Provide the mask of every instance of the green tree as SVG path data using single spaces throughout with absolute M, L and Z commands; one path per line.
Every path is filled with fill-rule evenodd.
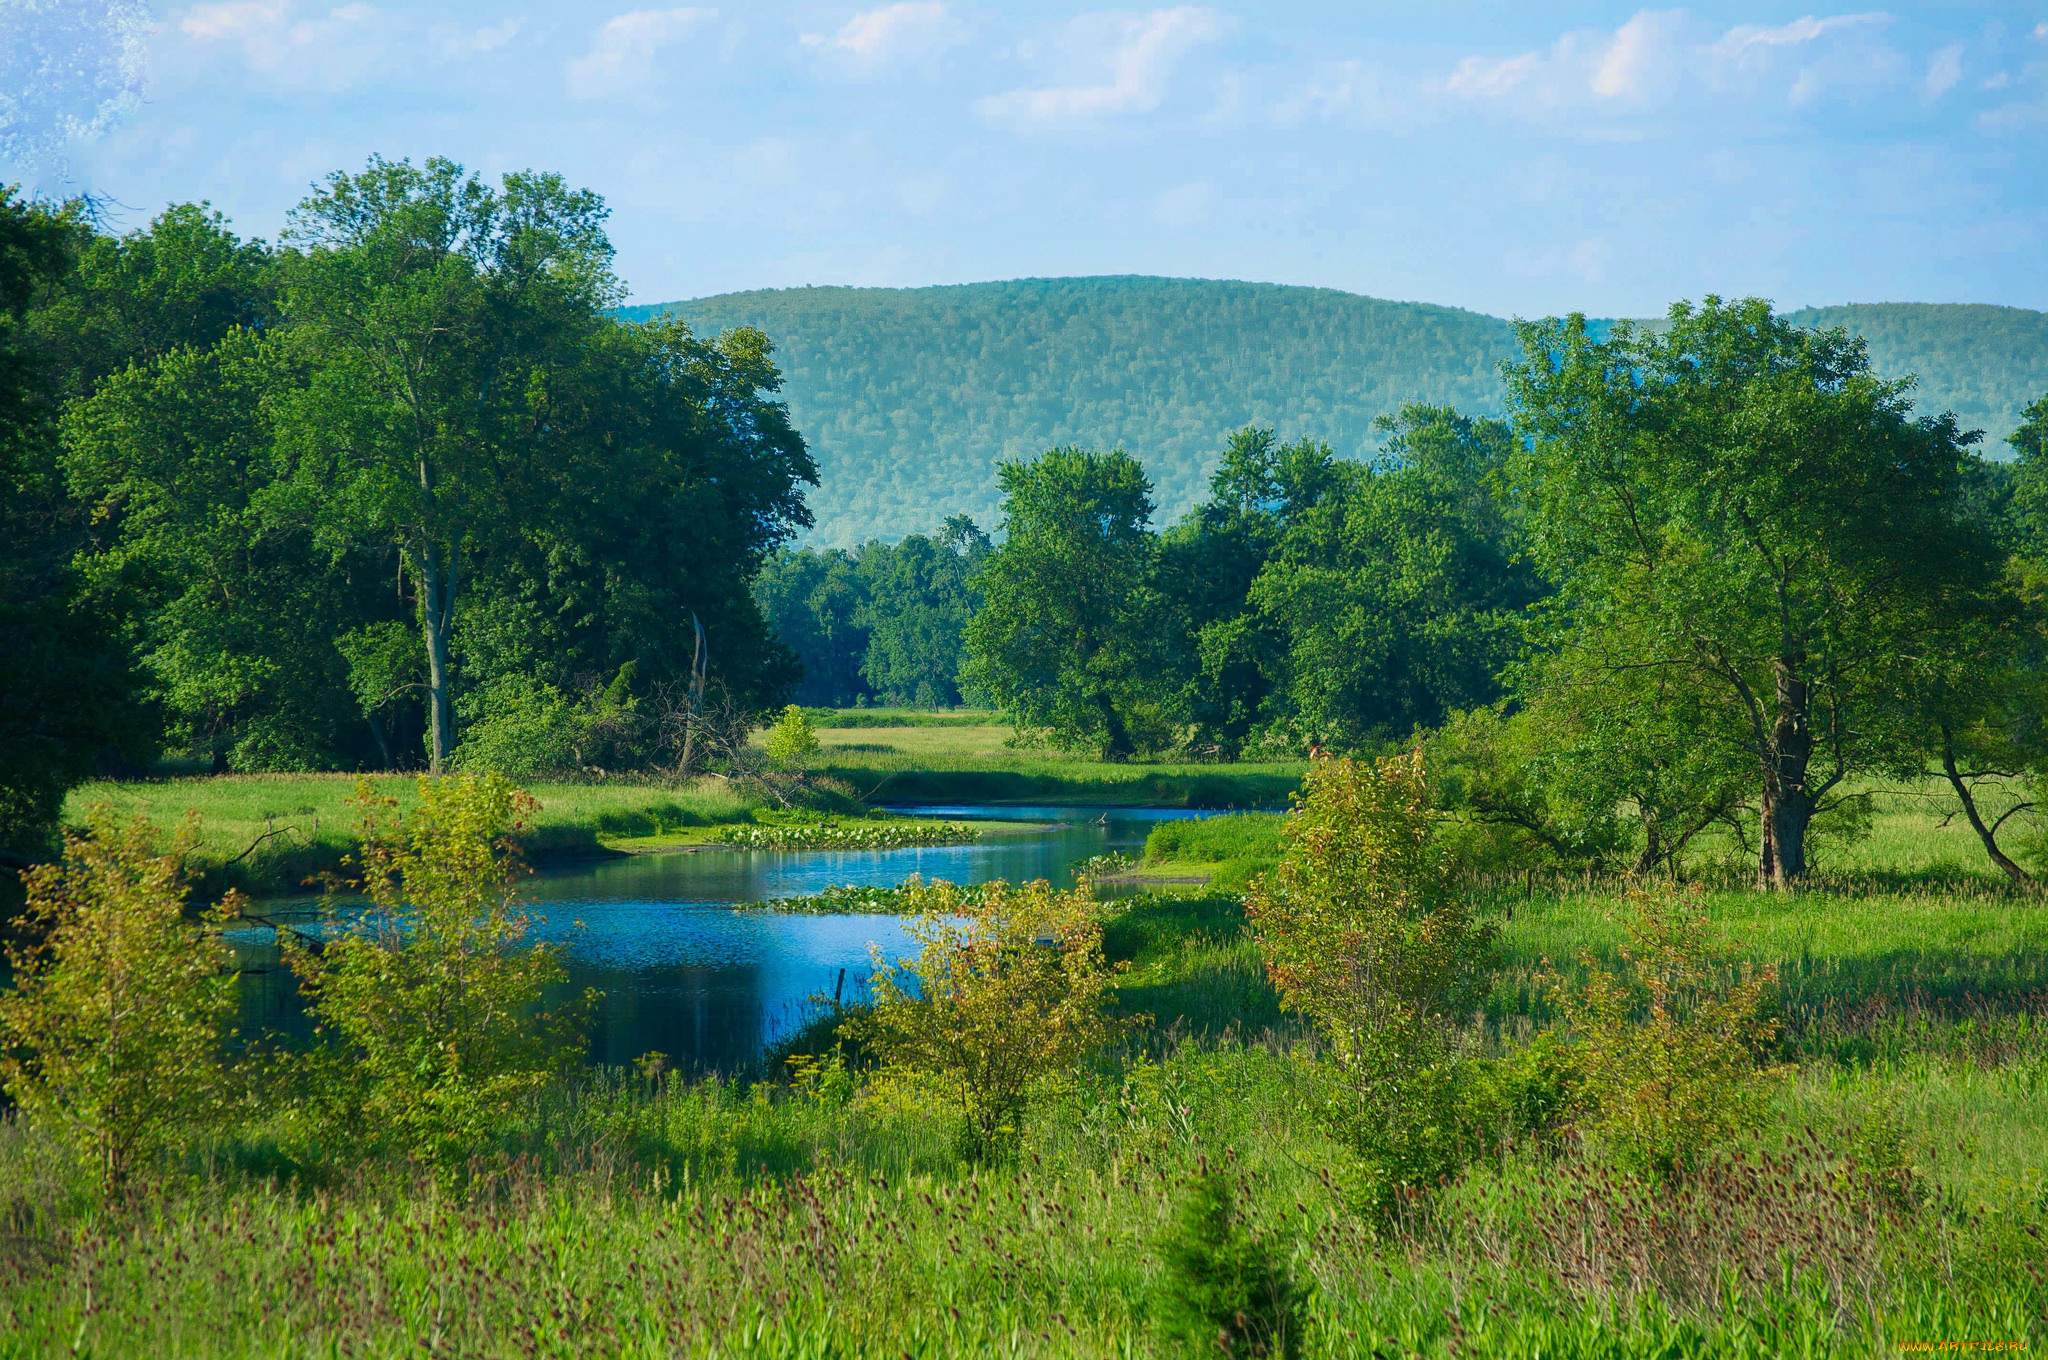
M 1699 307 L 1677 303 L 1662 329 L 1618 325 L 1608 341 L 1594 341 L 1581 316 L 1521 326 L 1522 359 L 1505 369 L 1518 432 L 1527 443 L 1511 459 L 1513 487 L 1528 508 L 1533 556 L 1559 586 L 1560 601 L 1538 636 L 1584 684 L 1627 672 L 1668 671 L 1712 698 L 1715 720 L 1673 738 L 1721 744 L 1741 757 L 1760 801 L 1759 881 L 1790 885 L 1808 871 L 1807 828 L 1856 773 L 1917 774 L 1927 745 L 1917 705 L 1924 641 L 1939 618 L 1981 608 L 1996 574 L 1995 544 L 1962 510 L 1962 470 L 1969 441 L 1951 416 L 1914 417 L 1908 381 L 1873 376 L 1863 346 L 1840 331 L 1806 331 L 1773 314 L 1767 302 L 1708 299 Z
M 417 805 L 408 816 L 360 782 L 354 802 L 361 817 L 360 878 L 346 886 L 367 896 L 371 908 L 358 926 L 313 949 L 291 934 L 280 935 L 281 948 L 306 997 L 322 1046 L 316 1053 L 317 1132 L 340 1134 L 349 1145 L 366 1150 L 386 1145 L 451 1169 L 501 1131 L 516 1103 L 577 1061 L 580 1031 L 591 996 L 551 1010 L 541 1006 L 546 992 L 565 981 L 559 947 L 531 942 L 532 918 L 516 906 L 516 888 L 525 871 L 514 843 L 537 804 L 500 775 L 421 780 Z
M 120 827 L 104 806 L 93 809 L 87 834 L 67 834 L 63 859 L 24 874 L 28 890 L 27 943 L 15 943 L 7 952 L 14 987 L 0 997 L 0 1084 L 33 1120 L 47 1121 L 69 1138 L 106 1193 L 116 1194 L 178 1140 L 219 1122 L 225 1097 L 221 1045 L 235 1013 L 237 981 L 216 927 L 239 913 L 233 894 L 195 924 L 186 920 L 182 863 L 197 842 L 196 822 L 189 822 L 169 848 L 159 848 L 156 830 L 139 820 Z
M 557 432 L 555 374 L 576 365 L 618 295 L 600 200 L 547 174 L 511 173 L 497 190 L 438 157 L 419 167 L 376 159 L 357 175 L 337 174 L 293 212 L 288 238 L 304 249 L 285 266 L 282 310 L 291 347 L 308 374 L 303 388 L 276 402 L 277 437 L 314 493 L 329 541 L 394 548 L 413 591 L 425 654 L 430 768 L 439 772 L 455 747 L 453 643 L 460 604 L 479 560 L 508 554 L 526 532 L 546 526 L 581 449 Z
M 766 752 L 770 760 L 783 768 L 801 771 L 819 751 L 819 740 L 802 707 L 792 704 L 786 706 L 766 739 Z
M 131 606 L 121 592 L 93 591 L 72 564 L 91 527 L 68 493 L 59 468 L 56 411 L 61 378 L 29 332 L 30 306 L 40 293 L 60 285 L 74 269 L 79 226 L 74 218 L 20 200 L 0 191 L 0 545 L 0 734 L 0 863 L 23 866 L 44 849 L 64 794 L 108 754 L 145 759 L 154 746 L 154 723 L 137 696 L 141 687 L 123 638 Z
M 869 582 L 857 557 L 843 549 L 806 549 L 777 551 L 764 565 L 753 585 L 756 599 L 775 636 L 795 654 L 803 671 L 794 696 L 803 703 L 836 707 L 864 702 L 875 694 L 861 671 L 870 638 L 865 621 Z
M 50 372 L 61 402 L 90 396 L 104 381 L 135 365 L 148 366 L 180 349 L 206 350 L 236 329 L 265 329 L 276 321 L 276 290 L 271 250 L 261 241 L 239 239 L 221 215 L 204 204 L 175 204 L 154 218 L 147 228 L 118 236 L 95 230 L 87 217 L 73 215 L 78 267 L 42 295 L 28 321 L 28 329 Z
M 94 511 L 99 541 L 80 564 L 100 589 L 128 588 L 140 606 L 137 653 L 153 680 L 174 747 L 211 754 L 216 771 L 319 768 L 360 763 L 382 736 L 361 720 L 349 663 L 334 643 L 340 634 L 403 618 L 392 589 L 394 555 L 357 547 L 335 555 L 316 541 L 317 513 L 274 441 L 266 412 L 296 377 L 277 344 L 254 331 L 235 330 L 208 349 L 182 348 L 109 377 L 67 410 L 65 468 L 75 494 Z
M 1350 749 L 1436 725 L 1451 711 L 1491 701 L 1502 691 L 1498 675 L 1521 647 L 1521 610 L 1541 593 L 1538 581 L 1518 557 L 1517 524 L 1489 488 L 1511 442 L 1502 422 L 1469 418 L 1449 409 L 1411 405 L 1378 426 L 1387 441 L 1377 462 L 1332 467 L 1336 484 L 1294 517 L 1248 595 L 1286 640 L 1285 651 L 1274 657 L 1273 686 L 1300 744 Z
M 1148 483 L 1139 462 L 1120 450 L 1104 453 L 1061 446 L 1028 463 L 1003 464 L 1005 542 L 988 555 L 974 580 L 985 601 L 965 630 L 966 680 L 986 691 L 1022 730 L 1043 732 L 1063 746 L 1094 745 L 1105 760 L 1123 760 L 1135 753 L 1139 736 L 1159 741 L 1156 598 L 1149 581 L 1156 544 L 1147 524 L 1153 507 Z
M 1419 752 L 1370 764 L 1321 757 L 1311 762 L 1283 833 L 1286 850 L 1277 869 L 1253 883 L 1245 898 L 1247 919 L 1283 1007 L 1309 1017 L 1328 1044 L 1341 1093 L 1330 1110 L 1338 1130 L 1366 1159 L 1367 1195 L 1383 1208 L 1399 1187 L 1429 1185 L 1450 1168 L 1459 1143 L 1452 1100 L 1458 1066 L 1449 1026 L 1483 991 L 1495 927 L 1476 918 L 1453 887 L 1453 864 L 1445 850 Z
M 1250 594 L 1290 529 L 1327 497 L 1340 493 L 1345 476 L 1328 445 L 1306 439 L 1282 444 L 1271 428 L 1249 427 L 1230 435 L 1211 480 L 1209 500 L 1162 536 L 1155 579 L 1179 634 L 1174 673 L 1182 686 L 1175 705 L 1191 724 L 1197 743 L 1233 757 L 1261 730 L 1286 727 L 1286 700 L 1275 684 L 1286 673 L 1289 638 L 1280 621 L 1256 605 Z
M 936 538 L 911 534 L 891 550 L 873 542 L 863 548 L 859 561 L 867 582 L 867 601 L 858 615 L 869 637 L 861 661 L 861 675 L 885 702 L 931 707 L 952 706 L 961 702 L 962 645 L 966 626 L 981 601 L 971 581 L 992 548 L 988 538 L 966 515 L 954 515 Z

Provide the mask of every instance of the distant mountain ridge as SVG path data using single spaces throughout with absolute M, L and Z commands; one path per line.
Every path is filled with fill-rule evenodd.
M 1502 401 L 1496 365 L 1514 349 L 1507 320 L 1457 308 L 1385 300 L 1329 289 L 1211 280 L 1112 276 L 1021 280 L 908 289 L 820 287 L 752 291 L 622 309 L 633 320 L 671 312 L 705 335 L 740 324 L 758 325 L 775 342 L 792 414 L 820 463 L 822 485 L 808 498 L 818 521 L 812 542 L 842 545 L 933 529 L 946 514 L 964 511 L 991 528 L 999 517 L 995 466 L 1060 443 L 1123 447 L 1142 458 L 1156 484 L 1162 525 L 1200 501 L 1225 434 L 1248 423 L 1276 425 L 1284 437 L 1313 436 L 1352 456 L 1375 447 L 1371 420 L 1415 399 L 1493 415 Z M 1843 326 L 1866 337 L 1879 372 L 1919 374 L 1922 410 L 1951 409 L 1998 450 L 2026 404 L 2048 390 L 2048 313 L 1985 305 L 1888 303 L 1801 309 L 1787 314 L 1803 324 Z

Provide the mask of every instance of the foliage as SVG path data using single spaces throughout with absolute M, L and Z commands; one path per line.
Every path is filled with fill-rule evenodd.
M 1161 1256 L 1166 1272 L 1160 1313 L 1165 1329 L 1206 1353 L 1230 1356 L 1294 1357 L 1303 1351 L 1308 1291 L 1295 1279 L 1274 1243 L 1248 1229 L 1235 1209 L 1230 1180 L 1218 1170 L 1196 1177 L 1177 1209 L 1172 1232 L 1161 1245 Z
M 781 346 L 795 421 L 826 454 L 824 484 L 813 499 L 822 544 L 853 545 L 872 535 L 893 538 L 927 528 L 939 503 L 992 523 L 999 504 L 998 463 L 1053 442 L 1141 450 L 1168 522 L 1199 504 L 1215 466 L 1218 434 L 1248 424 L 1277 427 L 1281 440 L 1324 439 L 1346 457 L 1365 457 L 1377 443 L 1374 419 L 1409 402 L 1454 406 L 1479 416 L 1503 411 L 1497 363 L 1514 352 L 1512 323 L 1483 313 L 1319 289 L 1233 281 L 1126 276 L 1032 279 L 922 288 L 809 287 L 751 291 L 623 309 L 626 316 L 677 315 L 706 333 L 738 325 L 759 326 Z M 2028 398 L 2048 388 L 2048 315 L 2017 307 L 1875 303 L 1788 313 L 1794 323 L 1862 333 L 1880 370 L 1921 374 L 1926 407 L 1955 410 L 1963 425 L 2002 440 Z
M 831 886 L 816 893 L 771 899 L 742 905 L 734 910 L 800 915 L 872 914 L 891 915 L 914 914 L 924 909 L 923 880 L 916 875 L 896 886 L 848 884 Z M 956 888 L 962 902 L 975 902 L 980 895 L 977 886 L 969 885 Z
M 804 711 L 799 705 L 791 704 L 786 706 L 766 738 L 766 751 L 770 760 L 785 769 L 802 770 L 815 757 L 819 749 L 818 737 Z
M 871 538 L 856 550 L 809 548 L 779 551 L 766 561 L 753 589 L 775 634 L 796 652 L 805 673 L 796 693 L 805 704 L 842 706 L 875 703 L 937 707 L 960 704 L 961 639 L 967 620 L 981 601 L 970 579 L 990 550 L 989 538 L 966 515 L 952 515 L 935 537 L 912 533 L 893 546 Z
M 1576 1037 L 1575 1128 L 1625 1167 L 1663 1176 L 1699 1171 L 1722 1148 L 1760 1125 L 1771 1083 L 1784 1074 L 1767 1063 L 1781 1026 L 1774 1012 L 1775 971 L 1735 965 L 1706 935 L 1702 903 L 1684 895 L 1632 890 L 1625 900 L 1631 911 L 1619 973 L 1605 968 L 1589 953 L 1581 952 L 1582 982 L 1555 981 L 1551 995 L 1568 1030 Z
M 905 928 L 920 948 L 916 956 L 891 963 L 873 950 L 877 971 L 871 983 L 873 1003 L 861 1026 L 892 1070 L 939 1079 L 961 1117 L 961 1149 L 976 1160 L 996 1160 L 1013 1150 L 1032 1098 L 1128 1025 L 1108 1015 L 1116 974 L 1102 956 L 1102 928 L 1095 904 L 1085 889 L 1056 894 L 1044 880 L 1013 887 L 995 882 L 968 893 L 942 881 L 916 888 L 918 912 Z
M 410 813 L 361 782 L 353 802 L 360 819 L 359 877 L 345 886 L 366 896 L 371 908 L 358 924 L 314 946 L 286 933 L 279 946 L 299 981 L 322 1043 L 312 1057 L 314 1134 L 362 1151 L 393 1148 L 448 1171 L 489 1146 L 518 1104 L 575 1061 L 583 1013 L 595 996 L 551 1010 L 542 1008 L 543 993 L 565 981 L 558 947 L 529 942 L 533 920 L 515 906 L 517 883 L 525 871 L 511 838 L 523 831 L 537 805 L 500 775 L 423 780 Z
M 1041 734 L 1063 748 L 1093 747 L 1113 762 L 1164 744 L 1167 737 L 1157 695 L 1155 605 L 1149 579 L 1155 542 L 1146 527 L 1154 504 L 1139 462 L 1119 449 L 1106 454 L 1070 447 L 1050 449 L 1033 461 L 1004 464 L 1004 543 L 987 557 L 974 579 L 985 601 L 966 627 L 964 680 L 990 696 L 1023 733 Z
M 980 838 L 980 830 L 962 822 L 889 821 L 808 822 L 762 825 L 731 825 L 722 829 L 721 838 L 729 844 L 749 850 L 819 850 L 823 849 L 878 850 L 925 846 L 970 844 Z
M 1148 834 L 1144 846 L 1144 859 L 1155 861 L 1215 862 L 1234 859 L 1277 860 L 1282 850 L 1285 825 L 1283 817 L 1270 813 L 1240 813 L 1220 816 L 1167 820 L 1157 823 Z
M 477 773 L 494 772 L 517 779 L 576 771 L 577 715 L 573 701 L 552 686 L 518 673 L 508 673 L 464 695 L 457 708 L 464 721 L 463 736 L 452 757 L 456 769 Z
M 154 736 L 122 634 L 129 625 L 130 604 L 121 593 L 93 589 L 70 562 L 88 532 L 85 517 L 67 495 L 57 461 L 55 406 L 64 376 L 34 341 L 30 307 L 37 297 L 75 277 L 81 223 L 73 215 L 54 213 L 0 188 L 0 545 L 0 736 L 0 863 L 18 868 L 45 847 L 63 794 L 106 756 L 148 759 Z
M 606 314 L 615 292 L 601 201 L 546 174 L 512 174 L 495 187 L 440 159 L 420 166 L 374 160 L 361 174 L 333 176 L 295 212 L 284 247 L 238 242 L 214 216 L 173 209 L 145 232 L 115 241 L 86 234 L 86 281 L 53 297 L 29 318 L 66 398 L 63 465 L 77 514 L 95 524 L 80 572 L 98 599 L 127 601 L 140 614 L 133 641 L 176 748 L 211 757 L 217 770 L 391 767 L 453 759 L 458 712 L 506 708 L 501 681 L 528 697 L 552 688 L 576 706 L 582 729 L 570 762 L 559 740 L 533 768 L 646 768 L 662 762 L 664 736 L 639 705 L 708 675 L 744 708 L 778 698 L 794 677 L 794 660 L 769 635 L 748 587 L 765 556 L 807 522 L 799 489 L 816 474 L 780 403 L 767 338 L 745 330 L 702 342 L 677 322 L 626 326 Z
M 28 930 L 7 952 L 13 988 L 0 996 L 0 1085 L 28 1116 L 70 1142 L 105 1195 L 116 1196 L 194 1134 L 224 1122 L 228 1115 L 221 1042 L 234 1020 L 236 982 L 215 929 L 238 914 L 240 901 L 232 894 L 195 923 L 186 920 L 183 860 L 197 836 L 191 821 L 167 848 L 159 847 L 154 829 L 139 819 L 120 825 L 100 806 L 85 833 L 66 833 L 63 859 L 26 872 Z
M 1661 329 L 1617 325 L 1608 341 L 1596 341 L 1582 316 L 1521 326 L 1524 359 L 1507 370 L 1517 429 L 1526 441 L 1510 462 L 1512 484 L 1528 508 L 1532 555 L 1559 585 L 1558 605 L 1538 618 L 1536 639 L 1550 653 L 1537 692 L 1595 696 L 1587 711 L 1612 715 L 1603 730 L 1630 746 L 1623 763 L 1639 770 L 1679 763 L 1673 746 L 1714 749 L 1689 801 L 1737 762 L 1761 805 L 1760 878 L 1783 886 L 1806 874 L 1806 828 L 1855 774 L 1913 774 L 1923 765 L 1927 734 L 1918 720 L 1921 645 L 1938 621 L 1982 610 L 1996 582 L 1994 537 L 1969 515 L 1961 477 L 1970 435 L 1951 416 L 1915 417 L 1909 380 L 1886 381 L 1872 374 L 1867 349 L 1842 331 L 1802 331 L 1758 299 L 1729 303 L 1711 297 L 1698 307 L 1676 303 Z M 1655 682 L 1672 690 L 1646 729 L 1630 719 L 1642 704 L 1613 704 L 1609 689 L 1645 690 Z
M 1625 845 L 1626 829 L 1617 814 L 1615 795 L 1606 790 L 1590 795 L 1560 755 L 1570 748 L 1546 720 L 1565 716 L 1562 704 L 1507 712 L 1502 704 L 1455 713 L 1426 739 L 1423 747 L 1433 798 L 1448 817 L 1442 833 L 1461 864 L 1469 871 L 1495 873 L 1602 865 Z
M 1496 927 L 1480 921 L 1453 889 L 1453 865 L 1442 852 L 1419 753 L 1367 763 L 1322 757 L 1312 762 L 1284 832 L 1286 851 L 1276 871 L 1250 886 L 1245 913 L 1284 1008 L 1308 1016 L 1329 1045 L 1340 1093 L 1329 1108 L 1337 1129 L 1364 1157 L 1362 1194 L 1381 1206 L 1399 1188 L 1430 1185 L 1447 1168 L 1457 1140 L 1448 1101 L 1458 1064 L 1448 1025 L 1481 993 Z

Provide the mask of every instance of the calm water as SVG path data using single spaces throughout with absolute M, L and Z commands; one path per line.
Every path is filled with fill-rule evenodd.
M 543 938 L 563 944 L 573 987 L 603 991 L 591 1035 L 591 1061 L 620 1065 L 654 1049 L 687 1067 L 731 1070 L 757 1057 L 763 1043 L 802 1021 L 810 997 L 840 990 L 849 999 L 858 996 L 871 969 L 870 944 L 892 958 L 907 946 L 898 918 L 885 915 L 791 916 L 732 910 L 737 904 L 812 893 L 839 884 L 893 886 L 914 873 L 964 883 L 1045 878 L 1065 887 L 1077 862 L 1112 850 L 1135 854 L 1157 821 L 1209 814 L 1178 809 L 922 807 L 896 809 L 944 817 L 1042 821 L 1040 831 L 994 835 L 973 846 L 869 852 L 739 852 L 715 849 L 597 861 L 536 875 L 526 886 Z M 267 930 L 233 935 L 250 973 L 245 977 L 245 1021 L 291 1032 L 304 1027 L 288 975 L 278 970 Z M 316 903 L 264 904 L 278 918 L 316 921 Z

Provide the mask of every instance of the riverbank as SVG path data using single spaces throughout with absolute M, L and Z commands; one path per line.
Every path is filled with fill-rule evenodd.
M 1138 806 L 1215 809 L 1284 807 L 1306 767 L 1298 760 L 1228 763 L 1182 761 L 1109 763 L 1078 753 L 1012 745 L 1013 728 L 989 721 L 980 725 L 819 727 L 818 767 L 868 801 L 895 803 L 1032 803 L 1103 807 Z
M 300 892 L 341 870 L 357 844 L 351 799 L 359 777 L 348 773 L 185 777 L 86 784 L 72 793 L 65 806 L 66 824 L 82 824 L 93 805 L 104 803 L 120 821 L 138 816 L 168 828 L 197 812 L 200 843 L 188 862 L 198 897 L 211 900 L 232 887 L 256 897 Z M 823 848 L 958 843 L 989 834 L 1017 834 L 1033 829 L 1028 823 L 1002 822 L 959 829 L 946 819 L 885 817 L 877 821 L 840 817 L 821 839 L 799 830 L 823 819 L 761 806 L 717 778 L 702 778 L 685 785 L 536 783 L 529 787 L 539 805 L 532 824 L 519 838 L 524 857 L 537 868 L 617 855 L 757 848 L 802 848 L 817 839 Z M 371 789 L 409 809 L 418 796 L 418 775 L 369 775 Z M 736 846 L 730 838 L 742 829 L 754 844 Z

